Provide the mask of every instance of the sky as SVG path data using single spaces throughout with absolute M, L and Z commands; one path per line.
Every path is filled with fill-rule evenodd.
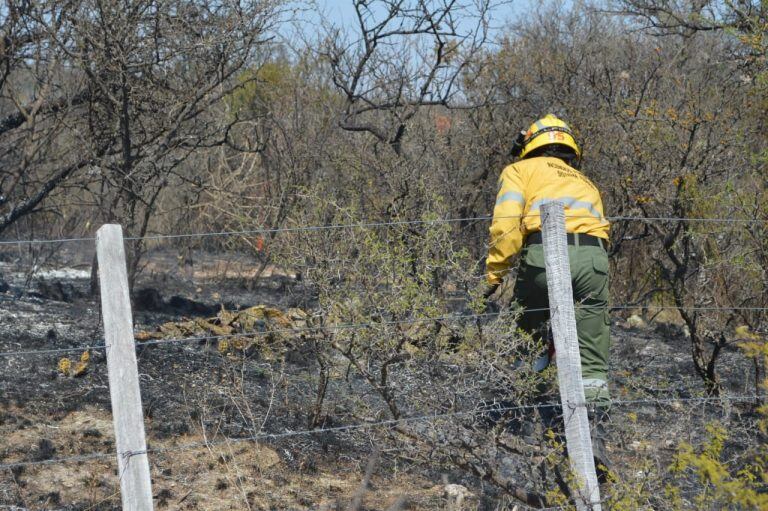
M 357 22 L 352 0 L 314 0 L 315 7 L 302 12 L 299 16 L 303 21 L 302 26 L 304 30 L 311 30 L 313 26 L 319 26 L 322 21 L 326 20 L 338 27 L 351 26 Z M 525 14 L 530 7 L 539 5 L 541 2 L 530 0 L 497 0 L 498 6 L 492 11 L 491 24 L 491 33 L 492 39 L 518 17 Z M 472 4 L 474 0 L 464 0 L 459 3 Z M 377 0 L 369 0 L 369 4 L 374 5 Z
M 354 10 L 352 6 L 352 0 L 315 0 L 321 11 L 325 11 L 329 18 L 335 22 L 343 22 L 354 21 Z M 525 7 L 533 3 L 537 4 L 541 2 L 533 2 L 529 0 L 501 0 L 497 3 L 504 3 L 495 9 L 495 16 L 498 21 L 503 21 L 507 18 L 518 16 L 525 11 Z M 462 2 L 466 4 L 472 2 Z

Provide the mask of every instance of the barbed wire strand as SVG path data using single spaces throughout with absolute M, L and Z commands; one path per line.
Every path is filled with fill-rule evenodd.
M 244 442 L 266 440 L 275 440 L 317 433 L 339 433 L 375 427 L 392 426 L 404 423 L 426 421 L 467 416 L 481 415 L 493 412 L 493 413 L 561 407 L 561 403 L 542 403 L 538 404 L 499 407 L 492 405 L 479 409 L 468 410 L 438 414 L 423 415 L 359 424 L 337 426 L 312 430 L 289 431 L 281 433 L 267 433 L 245 437 L 235 437 L 213 442 L 196 442 L 172 448 L 150 449 L 135 454 L 143 454 L 175 451 L 234 442 Z M 754 395 L 737 395 L 739 396 L 645 399 L 627 400 L 612 400 L 611 405 L 621 406 L 643 404 L 668 404 L 677 402 L 692 403 L 702 403 L 720 401 L 738 402 L 755 401 L 766 396 Z M 585 402 L 580 405 L 585 406 Z M 574 407 L 579 405 L 574 403 Z
M 415 324 L 425 322 L 470 319 L 478 319 L 498 316 L 505 313 L 499 312 L 458 316 L 456 315 L 433 317 L 405 320 L 361 323 L 350 323 L 334 325 L 320 325 L 311 327 L 285 328 L 259 331 L 225 334 L 203 335 L 180 338 L 141 340 L 136 342 L 136 347 L 165 344 L 194 342 L 242 337 L 248 337 L 287 333 L 298 333 L 321 330 L 342 330 L 370 328 L 400 324 Z M 0 357 L 42 354 L 50 354 L 79 352 L 89 349 L 106 349 L 105 343 L 97 345 L 90 345 L 77 348 L 68 348 L 44 350 L 33 350 L 21 352 L 0 352 Z M 539 311 L 548 309 L 535 309 Z
M 254 442 L 269 440 L 277 440 L 299 436 L 333 433 L 342 433 L 379 427 L 388 427 L 409 422 L 424 422 L 457 417 L 526 410 L 561 407 L 561 403 L 545 403 L 511 406 L 497 406 L 492 402 L 483 407 L 470 410 L 404 417 L 379 421 L 304 430 L 288 431 L 280 433 L 266 433 L 244 437 L 227 437 L 221 440 L 204 442 L 193 442 L 179 446 L 164 448 L 153 448 L 140 451 L 131 451 L 115 453 L 96 453 L 44 460 L 26 461 L 0 464 L 0 471 L 22 467 L 86 461 L 95 459 L 122 456 L 127 458 L 142 455 L 176 452 L 231 443 Z M 752 395 L 717 396 L 713 397 L 678 397 L 647 399 L 612 400 L 610 405 L 615 406 L 685 403 L 740 402 L 755 402 L 768 397 L 764 395 L 756 394 Z
M 544 307 L 476 314 L 433 316 L 431 317 L 397 320 L 391 320 L 376 322 L 346 323 L 331 325 L 322 325 L 292 328 L 284 328 L 224 334 L 202 335 L 179 338 L 173 338 L 137 340 L 136 347 L 168 344 L 189 343 L 241 337 L 252 337 L 279 334 L 299 333 L 327 330 L 348 330 L 371 329 L 397 325 L 428 323 L 440 321 L 458 321 L 487 319 L 507 315 L 512 316 L 523 313 L 551 311 L 550 307 Z M 0 352 L 0 358 L 18 356 L 73 353 L 85 351 L 106 349 L 106 344 L 100 344 L 69 348 L 38 350 Z M 685 311 L 733 311 L 768 312 L 768 307 L 739 307 L 700 306 L 696 307 L 682 307 Z M 607 305 L 609 312 L 620 310 L 633 310 L 647 308 L 658 310 L 678 310 L 678 306 L 662 306 L 643 304 L 627 304 L 625 305 Z M 594 306 L 576 305 L 575 309 L 599 309 L 603 306 Z
M 276 228 L 270 228 L 243 230 L 202 232 L 194 233 L 165 234 L 151 235 L 140 237 L 124 237 L 126 241 L 169 239 L 196 237 L 217 237 L 222 236 L 270 234 L 285 232 L 299 232 L 367 228 L 414 225 L 425 225 L 443 223 L 448 223 L 491 220 L 492 216 L 485 216 L 428 220 L 411 220 L 384 222 L 373 222 L 346 224 L 331 224 Z M 24 240 L 12 240 L 0 241 L 0 245 L 61 243 L 68 242 L 95 241 L 96 237 L 77 237 L 75 238 Z M 514 215 L 501 218 L 523 218 L 523 215 Z M 541 216 L 539 215 L 527 215 L 531 216 Z
M 4 357 L 21 356 L 36 355 L 59 354 L 81 352 L 88 350 L 95 350 L 106 349 L 106 344 L 100 344 L 98 345 L 88 345 L 81 347 L 56 349 L 34 350 L 11 352 L 0 352 L 0 358 Z
M 137 346 L 177 343 L 197 342 L 240 337 L 259 336 L 274 334 L 299 333 L 323 330 L 350 330 L 371 329 L 397 325 L 427 323 L 443 321 L 479 320 L 505 315 L 514 316 L 524 311 L 506 311 L 480 314 L 441 316 L 406 320 L 398 320 L 362 323 L 352 323 L 333 325 L 322 325 L 307 327 L 277 329 L 254 332 L 210 335 L 171 339 L 155 339 L 137 342 Z M 730 308 L 700 307 L 686 310 L 731 310 L 768 311 L 768 308 Z M 622 310 L 642 308 L 641 306 L 628 305 L 624 306 L 609 306 L 608 309 Z M 527 313 L 551 311 L 549 307 L 525 309 Z M 576 306 L 575 309 L 602 308 L 598 306 Z M 660 309 L 677 309 L 674 305 L 664 307 L 653 307 Z
M 494 219 L 492 215 L 485 215 L 472 217 L 448 218 L 429 220 L 408 220 L 384 222 L 372 222 L 345 224 L 334 224 L 242 230 L 202 232 L 194 233 L 162 234 L 134 237 L 124 237 L 126 241 L 212 237 L 233 236 L 242 236 L 279 233 L 286 232 L 304 232 L 351 229 L 361 229 L 381 227 L 417 225 L 427 225 L 451 223 L 485 221 Z M 609 216 L 603 218 L 607 221 L 616 222 L 628 221 L 653 222 L 664 221 L 694 223 L 692 222 L 727 224 L 767 224 L 767 220 L 706 217 L 685 218 L 660 216 L 654 217 Z M 0 245 L 37 244 L 51 244 L 73 242 L 95 241 L 96 237 L 73 237 L 57 239 L 3 240 Z M 540 214 L 499 216 L 495 219 L 525 218 L 540 217 Z M 567 218 L 595 218 L 590 215 L 567 215 Z

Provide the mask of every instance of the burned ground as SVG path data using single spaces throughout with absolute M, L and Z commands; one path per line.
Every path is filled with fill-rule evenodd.
M 320 338 L 308 329 L 287 336 L 283 330 L 250 337 L 237 350 L 212 338 L 183 342 L 141 343 L 137 349 L 156 506 L 160 509 L 343 509 L 359 492 L 364 470 L 373 451 L 378 452 L 378 464 L 364 494 L 364 509 L 385 509 L 403 497 L 406 509 L 446 509 L 445 483 L 463 484 L 472 494 L 466 509 L 511 509 L 516 501 L 507 494 L 514 489 L 545 490 L 546 481 L 532 484 L 547 455 L 515 459 L 515 434 L 496 430 L 495 445 L 488 444 L 489 417 L 471 414 L 385 426 L 333 431 L 340 426 L 366 424 L 392 419 L 391 411 L 365 378 L 347 363 L 345 371 L 331 371 L 320 410 L 316 406 L 320 374 L 315 347 Z M 98 300 L 89 296 L 89 271 L 82 264 L 74 269 L 41 272 L 30 279 L 6 262 L 1 272 L 7 287 L 0 303 L 0 433 L 0 463 L 39 462 L 103 453 L 99 458 L 5 469 L 0 476 L 0 505 L 5 509 L 120 509 L 107 379 Z M 707 422 L 718 421 L 730 429 L 730 452 L 737 455 L 756 433 L 753 402 L 687 402 L 704 394 L 692 367 L 685 331 L 670 320 L 630 329 L 618 314 L 613 320 L 612 391 L 617 401 L 612 414 L 610 450 L 621 480 L 613 491 L 641 495 L 644 479 L 660 484 L 680 442 L 701 443 Z M 160 251 L 137 284 L 134 302 L 136 332 L 157 333 L 159 325 L 263 304 L 283 312 L 296 307 L 316 317 L 311 286 L 276 271 L 254 281 L 223 270 L 193 274 L 174 270 L 171 255 Z M 453 359 L 419 372 L 393 365 L 402 418 L 471 409 L 475 404 L 458 395 L 452 403 L 439 381 L 451 381 L 460 371 Z M 734 348 L 721 357 L 722 377 L 727 395 L 753 394 L 749 362 Z M 89 345 L 87 368 L 80 377 L 65 376 L 58 365 L 64 356 L 76 363 Z M 11 352 L 72 349 L 71 353 L 7 355 Z M 664 508 L 648 495 L 648 505 Z M 422 406 L 432 396 L 433 408 Z

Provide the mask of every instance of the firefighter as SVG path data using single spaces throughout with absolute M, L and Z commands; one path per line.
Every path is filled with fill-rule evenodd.
M 499 179 L 499 187 L 491 225 L 489 250 L 486 263 L 488 287 L 485 292 L 486 299 L 494 293 L 510 269 L 514 256 L 519 255 L 519 265 L 514 292 L 515 299 L 524 309 L 518 326 L 537 340 L 543 340 L 549 318 L 548 304 L 548 297 L 541 231 L 540 205 L 552 201 L 561 201 L 565 206 L 567 239 L 585 395 L 593 428 L 593 448 L 598 465 L 607 466 L 608 462 L 604 450 L 604 424 L 610 402 L 608 390 L 609 323 L 608 308 L 608 260 L 606 250 L 609 233 L 609 223 L 605 217 L 599 189 L 580 171 L 581 150 L 567 124 L 550 113 L 533 123 L 527 132 L 521 132 L 514 144 L 512 154 L 519 157 L 518 161 L 504 168 Z M 550 353 L 546 349 L 535 365 L 539 371 L 549 364 Z

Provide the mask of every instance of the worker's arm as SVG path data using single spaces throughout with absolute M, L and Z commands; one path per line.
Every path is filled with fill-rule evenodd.
M 486 264 L 488 284 L 499 284 L 508 271 L 510 266 L 510 258 L 519 252 L 523 241 L 521 226 L 525 202 L 523 182 L 519 172 L 513 164 L 504 169 L 499 180 L 500 188 L 497 197 L 490 229 L 490 243 Z

